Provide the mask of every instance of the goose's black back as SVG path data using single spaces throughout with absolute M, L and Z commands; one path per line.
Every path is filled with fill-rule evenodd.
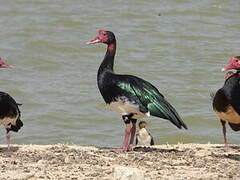
M 239 73 L 235 73 L 235 74 L 226 80 L 223 87 L 222 88 L 218 90 L 213 99 L 213 109 L 218 112 L 221 113 L 226 113 L 229 107 L 231 106 L 236 112 L 240 117 L 240 77 Z M 228 123 L 232 130 L 237 131 L 239 131 L 240 129 L 240 124 L 236 124 L 228 122 Z
M 218 90 L 214 97 L 213 102 L 213 109 L 219 112 L 226 112 L 228 106 L 231 105 L 238 114 L 240 115 L 240 83 L 239 85 L 240 79 L 240 75 L 237 73 L 225 81 L 224 86 L 220 89 Z
M 14 118 L 18 117 L 15 125 L 11 125 L 11 127 L 6 131 L 13 131 L 17 132 L 23 125 L 22 121 L 20 120 L 21 114 L 21 113 L 18 106 L 21 104 L 16 103 L 16 101 L 8 94 L 4 92 L 0 92 L 0 119 L 9 118 Z

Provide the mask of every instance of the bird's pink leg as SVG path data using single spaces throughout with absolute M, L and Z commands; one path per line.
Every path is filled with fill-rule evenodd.
M 123 144 L 123 152 L 125 152 L 129 150 L 128 147 L 129 149 L 129 140 L 132 127 L 133 126 L 129 123 L 130 124 L 126 124 L 125 130 L 125 134 Z
M 136 130 L 136 122 L 132 122 L 132 126 L 130 132 L 131 134 L 129 146 L 128 150 L 132 150 L 132 146 L 134 141 Z
M 126 116 L 122 116 L 123 119 L 126 125 L 125 130 L 124 140 L 123 143 L 122 148 L 118 149 L 112 149 L 113 151 L 124 152 L 130 151 L 133 150 L 132 146 L 134 141 L 136 130 L 136 121 L 138 120 L 134 119 L 131 119 L 131 116 L 133 115 L 128 115 Z M 129 140 L 130 138 L 130 142 Z
M 124 152 L 130 151 L 132 150 L 132 146 L 134 141 L 136 130 L 136 123 L 131 123 L 133 124 L 126 124 L 125 133 L 123 144 L 122 149 L 117 150 L 119 151 Z M 130 138 L 130 142 L 129 140 Z
M 10 132 L 7 132 L 6 135 L 6 137 L 7 149 L 10 150 L 10 136 L 11 138 Z
M 129 123 L 127 123 L 125 129 L 124 141 L 123 142 L 122 148 L 112 149 L 111 149 L 112 151 L 121 152 L 127 152 L 129 149 L 129 141 L 132 125 Z
M 224 138 L 225 147 L 228 148 L 228 145 L 226 135 L 226 125 L 225 127 L 226 122 L 222 120 L 221 119 L 222 129 L 222 130 Z

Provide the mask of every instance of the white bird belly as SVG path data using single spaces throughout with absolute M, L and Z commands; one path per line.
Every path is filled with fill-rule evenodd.
M 124 100 L 126 99 L 122 100 L 122 98 L 117 99 L 119 100 L 113 102 L 109 104 L 109 108 L 113 111 L 118 113 L 122 115 L 134 114 L 132 118 L 137 119 L 143 118 L 145 117 L 149 117 L 150 115 L 150 113 L 149 112 L 145 113 L 140 112 L 139 107 L 139 105 L 131 103 L 131 102 Z
M 145 128 L 141 128 L 143 129 L 140 129 L 138 134 L 137 136 L 138 144 L 136 145 L 143 146 L 150 146 L 151 144 L 151 137 Z

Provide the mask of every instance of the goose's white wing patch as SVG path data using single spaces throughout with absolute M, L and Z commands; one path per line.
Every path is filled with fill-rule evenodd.
M 119 97 L 117 100 L 109 104 L 108 105 L 111 110 L 120 114 L 123 115 L 131 114 L 131 113 L 135 115 L 131 118 L 137 119 L 144 118 L 144 117 L 148 117 L 150 116 L 150 112 L 144 113 L 140 112 L 139 107 L 140 106 L 133 102 L 131 102 L 125 97 Z

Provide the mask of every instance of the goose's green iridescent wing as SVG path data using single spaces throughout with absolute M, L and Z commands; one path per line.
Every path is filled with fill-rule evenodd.
M 146 81 L 142 79 L 138 78 L 134 76 L 127 77 L 129 78 L 121 78 L 121 80 L 117 84 L 118 87 L 127 92 L 130 96 L 134 96 L 138 99 L 140 103 L 139 102 L 140 109 L 147 109 L 150 113 L 152 116 L 156 116 L 165 119 L 169 120 L 180 129 L 182 126 L 186 129 L 188 128 L 187 127 L 181 119 L 180 117 L 174 108 L 166 101 L 164 97 L 153 85 Z

